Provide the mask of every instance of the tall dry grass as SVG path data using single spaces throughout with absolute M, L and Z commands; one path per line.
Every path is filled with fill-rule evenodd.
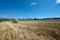
M 0 23 L 0 40 L 60 40 L 60 22 L 59 24 L 60 21 L 52 20 L 54 21 L 50 20 L 46 20 L 48 21 L 41 20 L 31 21 L 27 20 L 29 21 L 18 21 L 20 22 L 16 24 L 14 23 L 8 22 L 4 22 Z

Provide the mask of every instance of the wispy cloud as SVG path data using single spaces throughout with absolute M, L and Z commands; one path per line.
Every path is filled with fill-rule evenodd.
M 32 2 L 30 5 L 32 6 L 38 4 L 36 2 Z
M 56 0 L 56 4 L 60 4 L 60 0 Z
M 10 18 L 6 15 L 0 15 L 0 18 Z

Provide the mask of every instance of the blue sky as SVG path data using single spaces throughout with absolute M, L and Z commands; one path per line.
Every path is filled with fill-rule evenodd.
M 51 17 L 49 18 L 56 17 L 60 17 L 60 0 L 0 0 L 0 17 L 4 17 L 13 18 L 36 18 L 34 17 L 39 18 L 46 18 Z

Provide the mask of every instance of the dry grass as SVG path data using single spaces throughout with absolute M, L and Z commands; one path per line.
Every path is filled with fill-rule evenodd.
M 16 24 L 14 23 L 8 22 L 4 22 L 0 23 L 0 40 L 60 40 L 60 21 L 58 20 L 49 20 L 45 21 L 43 20 L 39 20 L 33 21 L 35 20 L 29 21 L 30 20 L 26 21 L 18 21 L 20 22 Z

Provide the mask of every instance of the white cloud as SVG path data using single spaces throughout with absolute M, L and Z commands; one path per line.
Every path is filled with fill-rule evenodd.
M 36 2 L 32 2 L 30 5 L 32 6 L 38 4 Z
M 56 0 L 56 3 L 59 4 L 60 4 L 60 0 Z

